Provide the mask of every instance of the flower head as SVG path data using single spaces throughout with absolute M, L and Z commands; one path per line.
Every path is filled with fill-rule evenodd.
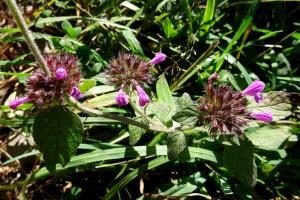
M 262 81 L 257 80 L 252 83 L 252 84 L 242 91 L 242 96 L 253 96 L 257 104 L 258 103 L 262 101 L 262 94 L 261 94 L 264 89 L 265 85 Z
M 199 117 L 199 122 L 205 125 L 210 127 L 210 131 L 211 135 L 215 135 L 218 131 L 222 134 L 230 133 L 242 134 L 242 127 L 247 124 L 246 118 L 249 118 L 249 113 L 247 110 L 247 105 L 248 103 L 246 98 L 242 96 L 240 92 L 236 92 L 230 87 L 226 85 L 214 86 L 214 82 L 218 79 L 219 76 L 216 72 L 209 77 L 207 85 L 205 87 L 206 92 L 206 96 L 198 100 L 200 104 L 198 108 L 200 112 Z
M 116 85 L 121 88 L 118 93 L 116 98 L 116 102 L 120 105 L 127 105 L 128 98 L 123 89 L 126 89 L 126 91 L 131 91 L 135 89 L 137 91 L 139 98 L 139 104 L 142 106 L 146 105 L 150 101 L 149 97 L 142 88 L 141 86 L 146 85 L 151 83 L 154 79 L 150 71 L 150 68 L 152 64 L 151 62 L 147 62 L 138 57 L 137 56 L 125 53 L 119 53 L 117 57 L 111 60 L 109 66 L 105 72 L 109 79 L 112 84 Z M 163 54 L 159 54 L 153 63 L 157 63 L 163 60 Z
M 265 112 L 252 112 L 251 111 L 250 116 L 253 118 L 257 120 L 267 122 L 271 122 L 273 120 L 273 116 L 272 112 L 268 111 Z
M 157 53 L 153 59 L 149 61 L 150 64 L 154 65 L 164 61 L 166 59 L 166 55 L 163 53 Z
M 11 102 L 11 108 L 13 108 L 21 102 L 21 100 L 30 100 L 33 104 L 37 106 L 41 106 L 45 105 L 49 106 L 53 105 L 57 103 L 62 103 L 64 98 L 63 98 L 65 94 L 70 94 L 75 97 L 80 97 L 80 92 L 74 92 L 74 87 L 77 87 L 81 76 L 81 74 L 77 66 L 76 56 L 72 54 L 66 53 L 60 53 L 58 54 L 46 54 L 44 57 L 52 76 L 48 76 L 40 69 L 35 70 L 35 72 L 27 79 L 26 84 L 28 90 L 26 96 L 27 97 L 20 98 L 20 101 L 14 100 L 16 101 Z
M 12 109 L 15 109 L 22 104 L 26 103 L 31 101 L 31 99 L 27 97 L 24 97 L 16 99 L 15 100 L 9 103 L 9 107 Z
M 139 105 L 141 106 L 145 106 L 148 102 L 149 104 L 150 99 L 146 92 L 144 91 L 140 85 L 136 85 L 136 87 L 135 85 L 136 89 L 139 99 Z
M 120 89 L 118 92 L 116 97 L 116 101 L 119 106 L 123 106 L 128 104 L 129 102 L 128 97 L 124 91 L 122 90 L 124 89 Z

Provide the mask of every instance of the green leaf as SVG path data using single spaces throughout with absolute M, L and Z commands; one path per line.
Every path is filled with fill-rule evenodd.
M 190 94 L 185 93 L 180 97 L 176 97 L 174 98 L 175 102 L 177 108 L 176 113 L 172 118 L 172 119 L 181 124 L 182 127 L 187 126 L 187 127 L 191 127 L 195 125 L 197 121 L 198 115 L 198 114 L 195 103 L 194 103 L 189 95 Z
M 177 159 L 183 160 L 185 161 L 191 158 L 190 157 L 187 147 L 185 135 L 181 132 L 176 132 L 172 133 L 169 133 L 168 136 L 167 141 L 168 153 L 168 157 L 170 160 Z
M 250 97 L 248 99 L 250 103 L 248 106 L 250 112 L 251 111 L 271 111 L 273 114 L 273 121 L 283 119 L 291 115 L 292 113 L 291 111 L 292 107 L 289 93 L 281 91 L 274 91 L 267 93 L 263 93 L 263 101 L 258 104 L 255 102 L 254 98 Z
M 224 51 L 222 57 L 224 58 L 219 61 L 218 62 L 215 71 L 219 71 L 224 61 L 225 56 L 232 50 L 233 45 L 237 43 L 237 42 L 241 37 L 247 29 L 251 23 L 253 18 L 255 14 L 255 12 L 258 7 L 260 0 L 254 0 L 251 5 L 246 16 L 247 17 L 244 17 L 242 22 L 237 31 L 235 31 L 235 34 L 230 42 Z
M 135 145 L 146 132 L 146 129 L 141 128 L 136 126 L 130 125 L 129 126 L 129 144 L 131 145 Z M 144 119 L 140 117 L 139 118 L 135 118 L 135 120 L 143 123 L 146 123 L 146 120 L 142 120 Z
M 251 142 L 247 139 L 246 138 L 240 140 L 240 145 L 238 145 L 234 144 L 230 146 L 225 146 L 224 155 L 223 157 L 225 166 L 232 175 L 244 184 L 249 187 L 253 187 L 256 183 L 257 171 L 257 169 L 254 158 L 254 147 Z
M 130 29 L 126 30 L 123 30 L 122 33 L 130 47 L 130 49 L 134 52 L 139 54 L 140 55 L 144 55 L 144 53 L 141 47 L 139 42 L 134 35 Z
M 159 100 L 159 101 L 167 103 L 171 107 L 175 109 L 176 107 L 175 102 L 173 98 L 168 84 L 166 79 L 164 75 L 161 75 L 158 80 L 156 84 L 157 95 Z
M 65 165 L 69 162 L 71 157 L 75 154 L 78 147 L 81 141 L 83 130 L 83 126 L 79 117 L 68 109 L 64 107 L 58 106 L 43 110 L 37 114 L 34 120 L 33 129 L 33 136 L 34 140 L 38 146 L 41 153 L 43 153 L 43 156 L 46 167 L 49 171 L 55 171 L 57 163 Z
M 69 36 L 73 38 L 77 38 L 80 34 L 82 30 L 81 27 L 77 27 L 73 28 L 73 27 L 69 21 L 63 21 L 61 25 L 62 28 L 68 35 Z
M 192 109 L 187 108 L 183 110 L 178 112 L 173 116 L 173 120 L 174 120 L 179 123 L 183 126 L 187 126 L 190 127 L 194 126 L 197 122 L 198 117 L 198 113 L 193 109 Z
M 251 141 L 254 145 L 264 149 L 277 149 L 281 148 L 284 143 L 291 137 L 294 135 L 291 133 L 292 127 L 288 126 L 285 126 L 271 125 L 269 126 L 259 127 L 249 128 L 245 130 L 247 136 Z
M 112 160 L 117 159 L 132 158 L 150 156 L 167 156 L 167 146 L 155 145 L 157 146 L 144 146 L 124 147 L 120 147 L 107 149 L 103 150 L 99 149 L 97 150 L 72 157 L 71 161 L 64 167 L 57 165 L 57 169 L 56 172 L 64 171 L 70 168 L 97 162 Z M 196 147 L 188 147 L 188 151 L 192 159 L 193 158 L 197 158 L 212 162 L 217 164 L 217 159 L 214 152 L 207 149 L 200 148 Z M 43 168 L 36 172 L 32 180 L 38 180 L 46 177 L 50 175 L 49 171 Z
M 182 93 L 184 94 L 180 97 L 174 97 L 175 104 L 177 108 L 177 111 L 180 111 L 193 105 L 194 103 L 191 98 L 189 94 L 187 93 Z
M 89 107 L 95 108 L 99 108 L 116 104 L 115 98 L 117 94 L 117 92 L 113 92 L 105 94 L 104 94 L 90 99 L 84 102 L 83 105 Z
M 146 108 L 146 115 L 153 115 L 157 117 L 163 124 L 169 127 L 170 126 L 172 126 L 172 118 L 176 111 L 176 110 L 169 105 L 163 102 L 150 102 Z
M 84 93 L 96 85 L 96 81 L 92 79 L 87 79 L 83 81 L 84 82 L 79 85 L 79 89 L 81 93 Z
M 113 198 L 117 192 L 121 189 L 126 185 L 136 178 L 139 174 L 141 174 L 146 171 L 154 168 L 169 162 L 169 161 L 167 158 L 163 157 L 159 157 L 150 161 L 134 170 L 128 174 L 112 187 L 102 199 L 104 200 L 108 200 Z
M 215 0 L 207 0 L 204 16 L 202 22 L 204 31 L 200 31 L 200 36 L 201 36 L 206 33 L 209 29 L 211 25 L 211 22 L 213 18 L 215 9 Z
M 168 37 L 166 38 L 171 38 L 175 37 L 178 33 L 177 32 L 173 27 L 173 23 L 172 25 L 171 21 L 169 17 L 166 17 L 166 18 L 162 23 L 163 30 L 165 34 Z

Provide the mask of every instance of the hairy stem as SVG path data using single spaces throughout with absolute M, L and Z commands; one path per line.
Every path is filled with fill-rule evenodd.
M 6 3 L 11 12 L 14 17 L 17 24 L 25 38 L 26 41 L 35 58 L 39 65 L 45 73 L 49 76 L 51 76 L 51 74 L 43 57 L 39 49 L 34 41 L 33 37 L 30 30 L 29 30 L 27 26 L 24 18 L 15 0 L 6 0 Z

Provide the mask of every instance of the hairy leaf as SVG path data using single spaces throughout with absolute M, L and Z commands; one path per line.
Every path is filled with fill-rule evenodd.
M 54 171 L 56 164 L 60 164 L 65 165 L 69 162 L 71 157 L 76 153 L 77 148 L 80 144 L 83 131 L 83 126 L 79 117 L 74 113 L 64 107 L 59 106 L 46 109 L 41 111 L 35 118 L 33 126 L 33 136 L 34 140 L 38 146 L 41 153 L 43 153 L 43 156 L 46 167 L 49 171 Z

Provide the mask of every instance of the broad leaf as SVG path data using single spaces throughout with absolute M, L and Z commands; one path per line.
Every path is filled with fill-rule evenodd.
M 175 133 L 170 133 L 168 134 L 167 143 L 168 153 L 168 157 L 170 160 L 174 159 L 187 160 L 190 158 L 189 153 L 187 147 L 185 135 L 181 132 L 173 132 Z
M 171 106 L 166 103 L 162 102 L 150 102 L 146 108 L 146 114 L 150 116 L 153 115 L 157 117 L 164 125 L 168 126 L 172 126 L 172 118 L 175 113 L 175 111 Z
M 60 164 L 65 165 L 69 162 L 71 157 L 75 154 L 78 147 L 81 141 L 83 130 L 83 126 L 79 117 L 68 109 L 64 107 L 59 106 L 46 109 L 41 111 L 35 118 L 33 126 L 33 136 L 34 140 L 38 146 L 41 153 L 43 153 L 43 156 L 46 167 L 49 171 L 54 171 L 56 164 Z
M 295 136 L 291 133 L 292 127 L 288 126 L 269 125 L 271 126 L 269 126 L 250 128 L 246 129 L 246 133 L 247 137 L 251 140 L 254 145 L 260 147 L 258 148 L 273 149 L 277 149 L 281 147 L 289 138 Z
M 146 129 L 141 128 L 136 126 L 130 125 L 129 126 L 129 141 L 130 145 L 135 145 L 146 132 Z M 143 121 L 143 118 L 137 118 L 134 120 L 144 123 L 146 123 L 144 119 Z
M 223 157 L 225 166 L 232 175 L 244 184 L 249 187 L 253 187 L 256 183 L 257 171 L 257 169 L 254 158 L 254 147 L 251 142 L 247 139 L 240 140 L 240 145 L 232 144 L 234 145 L 229 146 L 225 146 L 224 155 Z

